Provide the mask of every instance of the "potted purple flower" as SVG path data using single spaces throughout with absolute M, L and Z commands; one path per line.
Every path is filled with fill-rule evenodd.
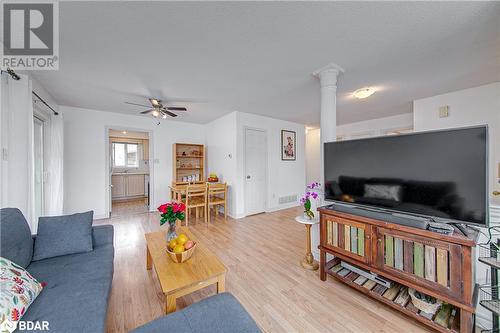
M 306 190 L 306 192 L 302 198 L 300 199 L 300 203 L 303 205 L 304 209 L 304 216 L 309 219 L 312 220 L 314 217 L 314 212 L 316 209 L 316 200 L 318 199 L 319 195 L 320 188 L 321 184 L 317 182 L 313 182 L 313 183 L 307 185 Z M 312 202 L 314 202 L 314 208 L 312 203 Z

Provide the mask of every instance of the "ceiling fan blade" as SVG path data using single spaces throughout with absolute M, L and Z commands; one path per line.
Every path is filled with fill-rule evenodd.
M 149 113 L 153 111 L 153 109 L 150 109 L 140 112 L 141 114 L 145 114 Z
M 146 105 L 140 104 L 129 102 L 125 102 L 125 104 L 133 105 L 137 106 L 150 107 L 150 105 Z
M 163 108 L 162 112 L 171 116 L 172 117 L 177 117 L 177 115 L 164 109 Z
M 174 111 L 186 111 L 188 110 L 184 107 L 166 107 L 166 109 Z

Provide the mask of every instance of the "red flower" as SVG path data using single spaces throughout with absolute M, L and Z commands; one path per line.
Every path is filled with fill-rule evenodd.
M 14 308 L 11 313 L 11 319 L 14 321 L 18 321 L 20 317 L 19 311 L 18 310 Z
M 184 203 L 180 203 L 179 206 L 179 212 L 184 212 L 185 210 L 185 205 Z
M 168 204 L 163 204 L 161 205 L 157 208 L 159 212 L 160 211 L 163 214 L 167 212 Z
M 172 205 L 172 209 L 174 213 L 176 213 L 180 211 L 180 206 L 179 204 L 174 202 Z

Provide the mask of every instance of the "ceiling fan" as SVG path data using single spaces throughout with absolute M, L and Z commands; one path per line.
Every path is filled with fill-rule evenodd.
M 148 109 L 139 113 L 143 114 L 148 114 L 150 113 L 156 118 L 160 117 L 164 119 L 168 116 L 175 117 L 178 115 L 170 111 L 187 111 L 186 107 L 171 107 L 163 105 L 160 100 L 154 98 L 150 98 L 149 101 L 151 104 L 150 106 L 146 105 L 128 102 L 124 102 L 127 104 L 146 107 L 150 109 Z

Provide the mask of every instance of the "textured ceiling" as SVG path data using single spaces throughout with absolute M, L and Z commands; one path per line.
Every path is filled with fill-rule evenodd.
M 411 112 L 411 100 L 500 80 L 500 2 L 199 2 L 60 2 L 60 71 L 40 71 L 35 74 L 59 104 L 108 111 L 134 114 L 143 109 L 124 104 L 125 100 L 142 104 L 146 97 L 154 96 L 190 108 L 176 120 L 205 123 L 234 110 L 264 115 L 311 125 L 319 124 L 319 81 L 310 73 L 333 61 L 346 69 L 338 84 L 338 120 L 339 124 Z M 380 90 L 367 100 L 354 100 L 349 93 L 362 86 L 375 86 Z

